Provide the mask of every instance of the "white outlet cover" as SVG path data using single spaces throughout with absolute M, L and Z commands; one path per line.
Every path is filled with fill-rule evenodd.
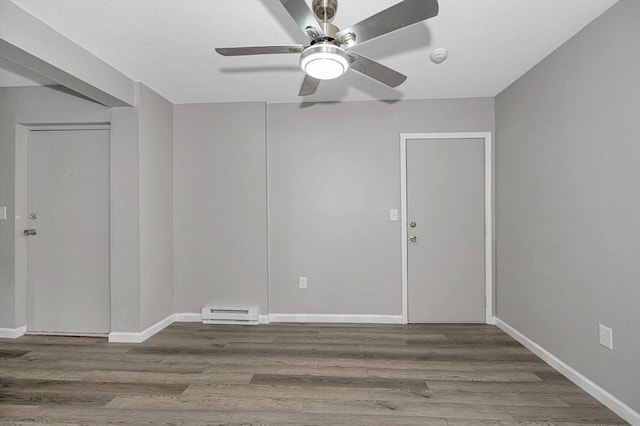
M 389 214 L 389 220 L 392 221 L 398 221 L 398 209 L 390 209 Z
M 299 288 L 302 289 L 306 289 L 307 287 L 307 277 L 303 276 L 300 276 L 299 279 Z
M 611 350 L 613 349 L 612 340 L 612 329 L 601 324 L 599 326 L 599 343 L 604 346 Z

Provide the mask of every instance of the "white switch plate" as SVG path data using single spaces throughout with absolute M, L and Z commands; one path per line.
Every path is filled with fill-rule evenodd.
M 0 208 L 0 220 L 5 220 L 7 219 L 6 208 L 7 207 L 3 206 L 1 207 Z
M 305 276 L 300 276 L 299 279 L 299 288 L 302 289 L 306 289 L 307 287 L 307 277 Z
M 390 209 L 389 214 L 389 220 L 392 221 L 398 221 L 398 209 Z
M 600 344 L 612 350 L 612 329 L 601 324 L 599 326 L 599 340 Z

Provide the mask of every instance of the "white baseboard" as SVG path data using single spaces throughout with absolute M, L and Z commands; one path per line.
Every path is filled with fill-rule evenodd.
M 269 315 L 259 315 L 259 324 L 269 324 L 270 322 L 270 320 Z
M 177 313 L 175 314 L 174 315 L 174 321 L 177 322 L 202 322 L 202 314 L 200 313 Z
M 0 338 L 8 338 L 13 339 L 18 338 L 26 334 L 27 329 L 26 325 L 20 327 L 16 328 L 0 328 Z
M 270 322 L 290 322 L 313 323 L 366 323 L 389 324 L 402 324 L 402 315 L 359 315 L 355 314 L 346 315 L 324 314 L 270 314 L 269 317 Z
M 325 323 L 368 323 L 391 324 L 402 324 L 402 315 L 354 315 L 310 314 L 270 314 L 270 315 L 259 315 L 259 324 L 268 324 L 272 322 L 292 322 Z M 174 322 L 202 322 L 202 317 L 201 313 L 176 313 L 162 320 L 141 332 L 111 332 L 109 335 L 109 342 L 118 343 L 141 343 L 160 331 Z
M 115 343 L 142 343 L 160 331 L 174 322 L 176 314 L 172 314 L 140 332 L 112 332 L 109 334 L 108 341 Z
M 506 333 L 508 334 L 559 372 L 625 420 L 635 426 L 640 426 L 640 414 L 595 383 L 539 345 L 505 322 L 496 317 L 495 324 Z

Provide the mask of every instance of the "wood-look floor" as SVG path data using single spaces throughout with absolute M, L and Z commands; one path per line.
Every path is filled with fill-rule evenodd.
M 114 344 L 98 338 L 27 336 L 14 340 L 0 339 L 0 424 L 47 423 L 51 424 L 196 425 L 499 425 L 526 425 L 627 424 L 495 326 L 450 324 L 375 325 L 277 324 L 254 326 L 234 326 L 175 323 L 143 344 Z

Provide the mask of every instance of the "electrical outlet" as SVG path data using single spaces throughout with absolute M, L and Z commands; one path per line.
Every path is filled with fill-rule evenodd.
M 302 289 L 306 289 L 307 287 L 307 277 L 305 276 L 300 276 L 299 279 L 299 288 Z
M 604 346 L 611 350 L 613 349 L 612 338 L 612 329 L 601 324 L 599 326 L 599 343 Z

